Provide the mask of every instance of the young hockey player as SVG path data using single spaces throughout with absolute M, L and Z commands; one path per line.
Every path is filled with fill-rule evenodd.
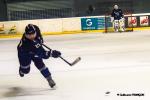
M 111 14 L 112 20 L 113 18 L 114 28 L 116 32 L 121 31 L 125 31 L 124 17 L 123 13 L 121 9 L 119 9 L 118 5 L 115 5 L 113 10 Z
M 18 52 L 18 57 L 20 65 L 19 72 L 20 77 L 24 77 L 24 75 L 29 73 L 30 71 L 30 67 L 31 61 L 33 61 L 35 66 L 36 66 L 41 73 L 47 80 L 51 88 L 52 88 L 56 85 L 52 78 L 51 74 L 49 70 L 45 65 L 43 61 L 43 59 L 49 59 L 47 58 L 52 57 L 57 58 L 61 56 L 61 53 L 59 51 L 53 50 L 47 51 L 42 47 L 43 39 L 39 28 L 38 27 L 38 26 L 32 24 L 28 24 L 25 29 L 25 33 L 23 34 L 22 38 L 19 43 L 17 48 Z

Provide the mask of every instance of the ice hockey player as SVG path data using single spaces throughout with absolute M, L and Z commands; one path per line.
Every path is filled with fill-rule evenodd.
M 18 57 L 20 65 L 19 72 L 20 77 L 24 77 L 24 75 L 29 73 L 30 71 L 30 67 L 31 61 L 33 61 L 35 66 L 36 66 L 41 73 L 47 80 L 51 88 L 52 88 L 56 85 L 53 79 L 52 78 L 51 74 L 49 70 L 45 65 L 43 61 L 43 59 L 48 59 L 50 57 L 59 58 L 57 57 L 61 56 L 61 52 L 60 52 L 56 50 L 52 50 L 48 51 L 46 50 L 42 47 L 43 41 L 43 40 L 40 30 L 38 26 L 32 24 L 28 24 L 25 29 L 25 31 L 20 42 L 17 47 L 18 53 Z
M 111 14 L 112 20 L 112 21 L 114 24 L 114 28 L 116 32 L 121 31 L 125 31 L 124 17 L 123 13 L 121 9 L 119 9 L 118 5 L 114 5 L 114 8 Z

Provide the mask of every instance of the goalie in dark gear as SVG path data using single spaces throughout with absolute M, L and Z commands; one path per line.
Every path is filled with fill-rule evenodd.
M 116 32 L 121 31 L 125 31 L 125 26 L 124 17 L 123 13 L 121 9 L 119 9 L 118 5 L 115 5 L 113 10 L 111 14 L 112 20 L 112 21 L 114 24 L 114 28 Z

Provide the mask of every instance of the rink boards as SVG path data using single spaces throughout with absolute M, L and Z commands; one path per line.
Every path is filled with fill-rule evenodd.
M 66 18 L 48 19 L 30 20 L 14 21 L 0 22 L 0 38 L 9 37 L 20 37 L 21 35 L 24 31 L 25 26 L 30 23 L 38 25 L 40 28 L 42 33 L 45 34 L 50 35 L 73 34 L 91 32 L 98 32 L 102 33 L 105 31 L 106 27 L 112 29 L 113 29 L 113 24 L 110 20 L 110 16 L 89 16 L 85 17 L 78 17 Z M 139 14 L 125 15 L 125 24 L 127 29 L 133 28 L 133 30 L 137 30 L 150 29 L 150 13 L 147 13 L 143 14 Z M 7 35 L 2 35 L 5 34 Z

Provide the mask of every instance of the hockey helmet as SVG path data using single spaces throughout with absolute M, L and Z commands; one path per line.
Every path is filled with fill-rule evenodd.
M 114 5 L 114 9 L 118 10 L 117 9 L 119 8 L 118 5 Z
M 37 33 L 36 32 L 35 28 L 33 24 L 28 24 L 25 29 L 25 34 L 29 35 L 33 34 Z

